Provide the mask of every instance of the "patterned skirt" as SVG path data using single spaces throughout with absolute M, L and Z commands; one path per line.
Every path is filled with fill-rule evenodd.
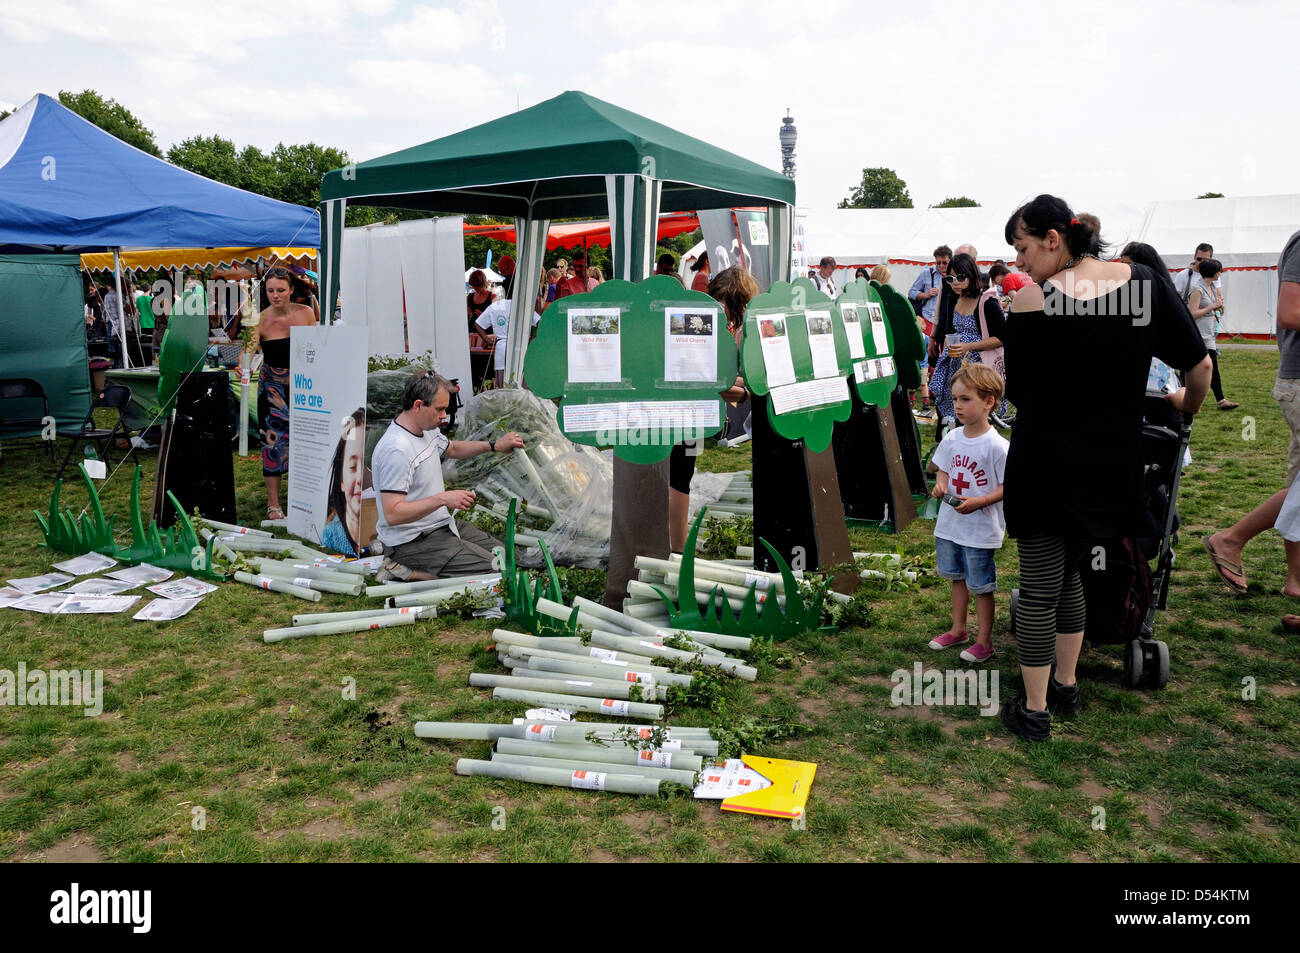
M 259 371 L 258 396 L 258 417 L 262 443 L 263 475 L 281 475 L 288 470 L 289 436 L 289 368 L 273 368 L 264 364 Z

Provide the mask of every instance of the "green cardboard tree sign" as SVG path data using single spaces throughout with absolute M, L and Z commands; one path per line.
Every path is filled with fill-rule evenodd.
M 878 292 L 866 280 L 858 279 L 845 286 L 836 303 L 849 340 L 853 369 L 854 386 L 863 403 L 880 407 L 888 405 L 898 379 L 897 369 L 893 355 L 893 334 Z M 854 333 L 861 341 L 860 357 L 852 354 Z
M 834 423 L 849 418 L 852 406 L 846 378 L 853 372 L 844 324 L 835 303 L 804 278 L 791 283 L 776 282 L 768 292 L 752 299 L 746 311 L 741 359 L 746 385 L 754 394 L 767 395 L 768 416 L 776 432 L 790 441 L 802 439 L 812 452 L 823 452 L 830 444 Z
M 924 337 L 917 323 L 917 319 L 910 303 L 905 296 L 890 285 L 872 281 L 871 286 L 879 294 L 892 334 L 893 354 L 898 374 L 898 382 L 905 390 L 914 390 L 920 387 L 921 381 L 920 367 L 925 358 L 925 348 Z
M 558 419 L 563 432 L 576 443 L 613 448 L 617 457 L 644 465 L 666 459 L 675 443 L 712 436 L 726 423 L 725 405 L 718 394 L 734 384 L 737 372 L 737 352 L 720 304 L 702 293 L 688 291 L 673 277 L 655 276 L 637 283 L 618 280 L 605 281 L 592 292 L 558 299 L 546 310 L 526 359 L 525 378 L 529 389 L 542 398 L 561 398 Z

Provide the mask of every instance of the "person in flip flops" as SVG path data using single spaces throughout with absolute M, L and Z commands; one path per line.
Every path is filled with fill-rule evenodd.
M 1277 522 L 1290 487 L 1300 473 L 1300 230 L 1288 239 L 1278 263 L 1279 290 L 1276 309 L 1277 337 L 1280 359 L 1272 396 L 1277 400 L 1290 430 L 1290 442 L 1285 487 L 1272 495 L 1231 527 L 1205 536 L 1203 543 L 1216 571 L 1225 584 L 1235 592 L 1246 593 L 1248 584 L 1241 565 L 1243 547 L 1253 538 L 1274 527 Z M 1300 542 L 1287 541 L 1286 548 L 1288 574 L 1282 595 L 1300 599 Z M 1289 628 L 1300 628 L 1300 618 L 1289 614 L 1282 622 Z
M 979 664 L 993 657 L 992 632 L 995 610 L 996 572 L 993 553 L 1002 546 L 1006 528 L 1002 510 L 1002 487 L 1009 442 L 990 426 L 989 416 L 1003 398 L 1003 378 L 989 366 L 968 363 L 956 371 L 950 383 L 955 416 L 964 426 L 946 435 L 932 457 L 939 468 L 933 493 L 936 498 L 960 498 L 959 504 L 941 506 L 935 527 L 938 575 L 952 581 L 952 628 L 929 643 L 930 649 L 941 650 L 970 642 L 967 627 L 970 594 L 976 595 L 978 634 L 975 644 L 959 653 L 962 660 Z

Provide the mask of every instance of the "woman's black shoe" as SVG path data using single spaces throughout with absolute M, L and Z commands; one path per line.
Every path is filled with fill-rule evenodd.
M 1081 709 L 1081 699 L 1078 684 L 1067 686 L 1062 685 L 1054 678 L 1054 666 L 1047 686 L 1047 706 L 1061 716 L 1072 717 L 1078 714 Z
M 1047 711 L 1029 711 L 1025 704 L 1025 696 L 1015 693 L 1001 707 L 1001 719 L 1012 733 L 1024 740 L 1037 742 L 1049 740 L 1051 721 Z

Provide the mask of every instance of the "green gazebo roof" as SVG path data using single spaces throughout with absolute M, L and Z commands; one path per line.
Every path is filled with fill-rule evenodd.
M 606 175 L 643 175 L 663 182 L 660 211 L 795 203 L 794 183 L 777 172 L 582 92 L 570 91 L 529 108 L 442 138 L 326 174 L 322 183 L 322 200 L 347 199 L 349 204 L 386 206 L 528 218 L 603 216 L 607 211 Z

